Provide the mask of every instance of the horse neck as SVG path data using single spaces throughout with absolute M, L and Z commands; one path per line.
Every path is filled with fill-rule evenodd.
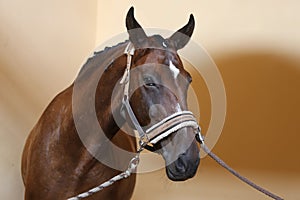
M 108 138 L 112 138 L 119 129 L 119 125 L 120 127 L 126 121 L 121 117 L 120 112 L 122 104 L 123 92 L 122 86 L 120 84 L 120 80 L 124 73 L 126 65 L 126 56 L 122 54 L 122 56 L 113 61 L 110 66 L 106 69 L 101 77 L 97 88 L 95 101 L 95 105 L 97 116 L 100 124 L 106 134 Z M 118 123 L 114 120 L 117 119 Z
M 84 133 L 88 137 L 99 141 L 103 139 L 103 138 L 96 139 L 99 125 L 100 125 L 101 129 L 105 134 L 107 138 L 111 139 L 118 131 L 119 127 L 114 120 L 113 113 L 118 114 L 120 110 L 122 97 L 120 92 L 112 101 L 112 94 L 115 86 L 119 86 L 118 82 L 123 75 L 126 64 L 126 57 L 124 54 L 124 50 L 128 42 L 124 42 L 101 52 L 95 52 L 93 57 L 89 58 L 82 68 L 74 83 L 73 90 L 73 100 L 77 106 L 75 106 L 75 113 L 81 116 L 91 116 L 91 119 L 85 120 L 86 128 L 91 131 Z M 89 121 L 97 117 L 97 121 Z

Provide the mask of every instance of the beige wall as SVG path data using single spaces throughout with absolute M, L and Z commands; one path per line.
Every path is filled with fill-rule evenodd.
M 283 1 L 266 0 L 242 1 L 198 1 L 194 0 L 178 1 L 127 1 L 75 0 L 36 1 L 38 0 L 20 1 L 1 0 L 0 5 L 0 105 L 0 175 L 1 179 L 0 199 L 21 199 L 23 190 L 20 175 L 20 157 L 25 138 L 44 108 L 57 93 L 71 83 L 85 58 L 94 47 L 112 36 L 125 31 L 125 15 L 130 6 L 134 4 L 137 18 L 144 27 L 153 27 L 176 30 L 187 22 L 189 13 L 193 13 L 196 19 L 196 29 L 192 39 L 204 46 L 213 57 L 223 77 L 227 93 L 228 111 L 223 133 L 214 150 L 235 167 L 254 169 L 261 169 L 283 173 L 287 171 L 300 172 L 299 148 L 300 144 L 299 106 L 300 70 L 299 60 L 300 40 L 300 15 L 299 11 L 300 1 Z M 203 127 L 207 127 L 209 112 L 203 118 Z
M 0 199 L 12 199 L 10 200 L 22 199 L 23 193 L 23 185 L 21 181 L 20 170 L 20 161 L 23 145 L 26 137 L 41 113 L 45 107 L 54 96 L 72 82 L 80 66 L 84 59 L 94 47 L 95 42 L 96 26 L 97 0 L 84 1 L 78 0 L 58 0 L 50 1 L 30 0 L 26 1 L 18 0 L 13 1 L 9 0 L 0 0 L 0 7 L 0 108 Z
M 97 43 L 107 39 L 116 34 L 126 31 L 124 23 L 126 12 L 133 4 L 136 15 L 143 27 L 154 27 L 175 30 L 187 22 L 190 13 L 194 14 L 196 21 L 196 27 L 193 39 L 202 44 L 208 49 L 210 53 L 223 52 L 236 49 L 263 48 L 271 48 L 272 50 L 295 55 L 299 49 L 300 38 L 298 37 L 300 27 L 298 26 L 300 17 L 298 11 L 299 5 L 299 1 L 289 0 L 284 2 L 275 0 L 235 1 L 226 0 L 218 1 L 207 1 L 185 0 L 183 4 L 182 1 L 151 1 L 151 3 L 146 3 L 143 1 L 132 1 L 128 0 L 122 1 L 113 0 L 108 2 L 99 0 L 98 7 L 98 20 Z

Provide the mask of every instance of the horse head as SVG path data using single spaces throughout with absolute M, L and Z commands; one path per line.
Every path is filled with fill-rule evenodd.
M 126 19 L 126 25 L 130 41 L 133 45 L 135 49 L 131 64 L 132 73 L 130 81 L 130 104 L 135 115 L 140 125 L 146 129 L 152 126 L 167 117 L 177 112 L 188 110 L 187 101 L 187 90 L 192 80 L 191 76 L 184 68 L 182 61 L 176 51 L 185 46 L 189 41 L 194 29 L 194 19 L 192 14 L 187 24 L 172 35 L 166 39 L 159 35 L 147 36 L 143 29 L 136 20 L 134 16 L 133 7 L 128 12 Z M 199 154 L 199 149 L 196 143 L 194 129 L 189 127 L 185 127 L 178 130 L 159 141 L 153 147 L 157 152 L 163 156 L 166 164 L 166 171 L 168 178 L 174 181 L 182 181 L 194 176 L 200 161 Z

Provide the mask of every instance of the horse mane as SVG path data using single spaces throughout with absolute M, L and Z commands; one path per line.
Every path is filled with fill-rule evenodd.
M 105 69 L 109 67 L 111 63 L 114 59 L 116 55 L 121 55 L 121 54 L 124 50 L 126 45 L 128 44 L 129 40 L 125 40 L 125 41 L 119 43 L 115 45 L 110 47 L 106 47 L 102 50 L 98 51 L 94 51 L 92 55 L 88 57 L 86 61 L 82 66 L 80 70 L 76 79 L 76 81 L 79 81 L 83 79 L 83 77 L 86 78 L 92 75 L 97 69 L 101 68 L 105 70 Z

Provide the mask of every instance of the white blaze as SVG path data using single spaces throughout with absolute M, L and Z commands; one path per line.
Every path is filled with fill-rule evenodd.
M 177 103 L 176 108 L 177 113 L 178 112 L 182 111 L 181 107 L 179 103 Z
M 174 79 L 176 79 L 179 74 L 180 71 L 179 70 L 172 62 L 173 61 L 169 61 L 169 67 L 173 74 Z

